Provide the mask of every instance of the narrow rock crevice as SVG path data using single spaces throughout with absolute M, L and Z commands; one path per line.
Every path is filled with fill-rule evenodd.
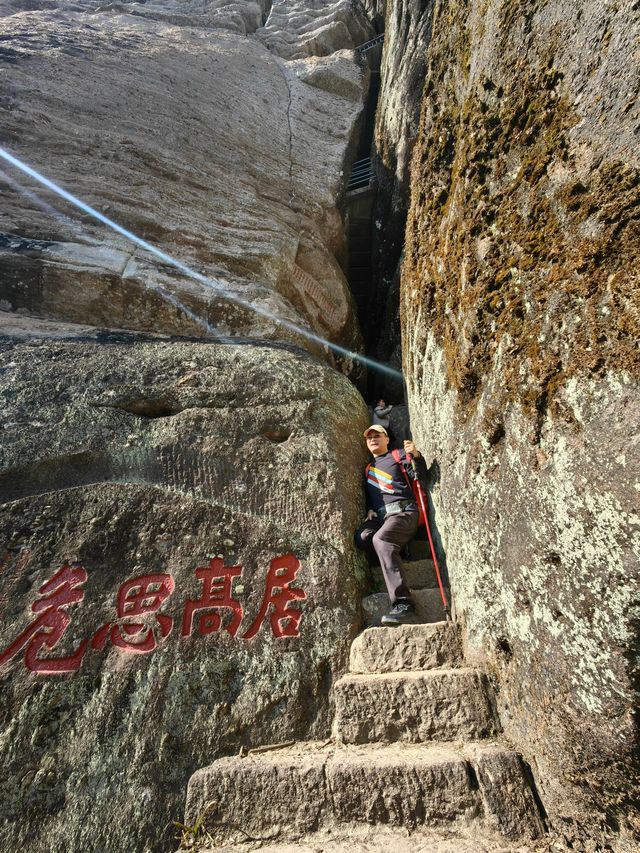
M 159 399 L 138 399 L 114 404 L 109 408 L 118 409 L 144 419 L 159 419 L 172 417 L 184 411 L 184 407 L 173 404 L 165 400 Z

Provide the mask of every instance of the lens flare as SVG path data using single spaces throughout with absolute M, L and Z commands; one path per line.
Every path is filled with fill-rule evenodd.
M 104 215 L 64 189 L 0 146 L 0 158 L 25 174 L 76 208 L 128 240 L 167 265 L 178 270 L 187 277 L 197 282 L 206 288 L 215 291 L 221 298 L 247 309 L 260 316 L 270 319 L 286 329 L 317 344 L 328 348 L 335 353 L 361 363 L 371 369 L 401 380 L 403 375 L 398 371 L 373 359 L 334 343 L 306 329 L 230 292 L 224 283 L 200 273 L 178 259 L 164 252 Z M 164 289 L 157 287 L 158 292 L 218 338 L 219 334 L 207 321 L 197 316 Z
M 55 220 L 69 229 L 77 239 L 81 239 L 84 235 L 76 222 L 55 208 L 39 195 L 11 177 L 4 170 L 0 169 L 0 181 L 4 181 L 16 191 L 21 193 Z M 154 283 L 146 286 L 158 294 L 161 298 L 170 303 L 197 324 L 201 326 L 215 339 L 227 342 L 229 338 L 218 331 L 214 326 L 191 310 L 173 294 L 160 285 Z

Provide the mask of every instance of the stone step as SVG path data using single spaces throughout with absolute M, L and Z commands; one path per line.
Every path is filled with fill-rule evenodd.
M 542 831 L 541 819 L 517 754 L 499 744 L 416 746 L 407 745 L 342 747 L 331 744 L 303 743 L 240 757 L 222 758 L 191 776 L 187 793 L 185 826 L 201 825 L 217 845 L 253 840 L 278 841 L 277 850 L 288 841 L 298 841 L 307 833 L 363 825 L 402 827 L 412 831 L 418 827 L 467 825 L 472 821 L 478 828 L 496 832 L 509 839 L 536 838 Z
M 403 561 L 405 578 L 408 585 L 411 589 L 433 588 L 437 587 L 437 580 L 433 561 L 429 559 L 410 561 Z M 384 592 L 386 589 L 383 576 L 380 566 L 373 566 L 371 569 L 373 585 L 376 592 Z
M 457 625 L 452 622 L 438 622 L 430 624 L 398 626 L 394 627 L 368 628 L 355 638 L 351 646 L 349 670 L 354 673 L 384 673 L 400 671 L 423 670 L 445 667 L 451 668 L 462 666 L 463 654 L 460 633 Z
M 416 613 L 421 623 L 434 623 L 442 621 L 444 617 L 443 605 L 439 589 L 434 588 L 430 589 L 412 589 L 411 592 L 416 605 Z M 362 605 L 364 621 L 367 627 L 373 627 L 380 626 L 382 616 L 390 609 L 390 599 L 385 591 L 384 593 L 376 593 L 362 598 Z M 450 603 L 450 590 L 445 587 L 446 598 Z
M 259 849 L 261 853 L 336 853 L 413 853 L 549 853 L 549 844 L 535 843 L 525 846 L 520 842 L 509 842 L 491 835 L 481 834 L 473 824 L 468 828 L 456 822 L 454 831 L 421 828 L 413 831 L 383 827 L 349 827 L 335 835 L 335 831 L 327 830 L 307 835 L 300 841 L 266 843 L 261 840 L 258 848 L 248 847 L 246 842 L 220 847 L 198 847 L 198 853 L 248 853 L 248 850 Z
M 476 668 L 451 669 L 377 674 L 348 674 L 337 681 L 335 687 L 336 711 L 334 725 L 335 736 L 343 743 L 382 743 L 403 742 L 418 743 L 436 740 L 474 739 L 488 737 L 497 732 L 499 728 L 486 675 Z

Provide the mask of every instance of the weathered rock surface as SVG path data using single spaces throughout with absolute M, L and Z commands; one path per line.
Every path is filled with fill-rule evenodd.
M 346 667 L 349 641 L 357 624 L 358 583 L 351 536 L 362 511 L 357 502 L 366 407 L 348 381 L 305 352 L 277 345 L 198 343 L 64 326 L 4 314 L 4 335 L 0 336 L 1 453 L 0 458 L 0 568 L 2 584 L 0 639 L 0 739 L 4 776 L 0 805 L 1 849 L 41 853 L 52 850 L 115 851 L 172 849 L 188 776 L 217 756 L 260 743 L 327 736 L 331 723 L 330 684 Z M 191 601 L 209 606 L 189 615 Z M 270 562 L 291 553 L 295 561 Z
M 459 627 L 451 623 L 441 622 L 436 624 L 408 625 L 399 628 L 369 628 L 357 636 L 351 646 L 349 668 L 353 673 L 391 672 L 401 670 L 419 670 L 443 667 L 456 667 L 462 664 L 462 651 Z
M 251 848 L 239 840 L 236 844 L 219 847 L 203 847 L 201 853 L 240 853 L 250 849 L 259 849 L 264 853 L 316 853 L 320 850 L 324 853 L 379 853 L 380 849 L 392 853 L 554 853 L 563 848 L 545 840 L 524 844 L 520 842 L 510 843 L 498 838 L 493 838 L 473 827 L 469 829 L 457 824 L 454 830 L 419 829 L 412 831 L 381 827 L 348 827 L 342 832 L 337 832 L 333 829 L 307 835 L 303 843 L 278 842 L 274 844 L 262 841 L 258 842 L 259 847 Z
M 281 845 L 302 837 L 322 850 L 331 832 L 329 849 L 345 850 L 342 841 L 347 837 L 369 850 L 366 825 L 380 829 L 396 827 L 412 833 L 436 826 L 448 834 L 473 827 L 478 842 L 488 831 L 494 838 L 532 840 L 544 834 L 544 826 L 520 758 L 512 750 L 497 743 L 473 740 L 487 734 L 494 721 L 487 681 L 480 671 L 460 667 L 459 631 L 452 625 L 444 623 L 436 626 L 411 626 L 365 631 L 352 644 L 350 667 L 353 671 L 367 650 L 370 656 L 365 665 L 375 674 L 343 676 L 336 684 L 336 715 L 334 730 L 337 742 L 266 746 L 245 756 L 223 758 L 194 774 L 189 784 L 185 825 L 198 828 L 208 842 L 228 845 L 244 839 L 278 840 Z M 425 667 L 441 666 L 443 649 L 454 668 L 411 672 L 423 646 L 434 650 L 428 660 L 422 655 Z M 415 744 L 397 743 L 399 730 L 413 740 L 459 737 L 455 744 L 445 741 Z M 360 717 L 367 744 L 353 745 L 354 718 Z M 391 684 L 402 685 L 405 697 L 385 697 Z M 475 708 L 477 717 L 491 718 L 491 726 L 468 724 Z M 396 836 L 391 836 L 389 850 L 406 849 Z M 421 732 L 410 718 L 419 707 Z M 413 711 L 407 714 L 409 693 L 414 693 Z M 427 733 L 428 719 L 439 721 Z M 394 661 L 398 671 L 384 674 Z M 366 693 L 373 701 L 361 701 Z M 443 835 L 430 840 L 443 842 Z M 478 686 L 483 696 L 478 702 Z
M 343 743 L 397 742 L 420 743 L 431 740 L 448 740 L 487 737 L 498 729 L 485 676 L 476 669 L 460 668 L 447 670 L 428 670 L 417 672 L 389 672 L 378 674 L 352 674 L 344 676 L 335 686 L 335 700 L 336 704 L 335 729 Z
M 343 252 L 342 224 L 337 205 L 366 90 L 366 80 L 349 50 L 318 57 L 310 42 L 298 62 L 285 62 L 251 34 L 263 21 L 268 4 L 251 2 L 74 4 L 70 2 L 4 3 L 0 24 L 6 84 L 0 95 L 4 143 L 11 152 L 113 220 L 193 270 L 197 279 L 75 210 L 7 164 L 2 165 L 6 196 L 0 216 L 0 307 L 67 321 L 210 337 L 216 333 L 287 339 L 318 349 L 303 333 L 311 331 L 353 347 L 360 343 L 348 289 L 337 259 Z M 337 25 L 345 15 L 338 4 L 322 14 Z M 271 10 L 274 17 L 282 4 L 274 3 Z M 294 325 L 279 325 L 274 316 Z
M 367 41 L 374 33 L 360 0 L 295 0 L 274 0 L 266 24 L 257 34 L 274 53 L 286 59 L 298 59 L 310 56 L 322 56 L 344 49 L 350 49 Z
M 521 770 L 510 751 L 490 743 L 473 746 L 473 760 L 467 760 L 465 750 L 448 743 L 435 746 L 381 745 L 337 747 L 325 744 L 308 743 L 235 758 L 221 759 L 194 774 L 189 783 L 185 823 L 193 826 L 199 817 L 215 842 L 228 844 L 232 838 L 249 837 L 267 839 L 277 837 L 282 845 L 313 830 L 349 827 L 357 839 L 358 823 L 415 828 L 448 825 L 454 831 L 474 822 L 479 829 L 493 830 L 498 824 L 507 828 L 511 820 L 519 822 L 515 837 L 533 838 L 539 830 L 539 820 L 531 795 L 523 810 L 515 791 L 520 785 L 522 798 L 527 796 Z M 473 776 L 476 762 L 501 762 L 501 776 L 510 780 L 515 795 L 501 800 L 478 789 Z
M 414 438 L 440 471 L 433 495 L 457 610 L 466 620 L 469 652 L 488 658 L 500 684 L 498 703 L 505 732 L 529 761 L 553 825 L 577 849 L 636 849 L 640 798 L 635 707 L 638 590 L 637 481 L 640 462 L 635 434 L 640 412 L 637 345 L 640 242 L 638 223 L 640 178 L 637 139 L 639 109 L 635 51 L 640 27 L 636 4 L 553 2 L 489 2 L 460 5 L 435 2 L 419 138 L 414 151 L 411 208 L 402 283 L 405 357 Z
M 375 351 L 378 358 L 402 365 L 399 263 L 404 244 L 405 225 L 409 204 L 409 167 L 411 152 L 417 138 L 423 89 L 427 62 L 426 50 L 431 30 L 433 0 L 397 0 L 391 3 L 369 3 L 371 14 L 384 14 L 384 49 L 382 53 L 380 72 L 380 91 L 376 113 L 375 136 L 372 157 L 376 178 L 376 189 L 372 253 L 374 276 L 372 283 L 374 289 L 377 308 L 376 314 L 382 321 L 378 323 Z M 404 390 L 387 381 L 378 391 L 385 396 L 401 396 Z
M 172 848 L 188 775 L 215 757 L 266 741 L 327 736 L 331 723 L 331 681 L 346 668 L 349 639 L 358 624 L 359 577 L 350 536 L 360 517 L 363 405 L 352 385 L 306 352 L 327 355 L 320 337 L 358 348 L 360 338 L 341 264 L 344 239 L 338 205 L 360 120 L 368 80 L 350 48 L 368 31 L 364 15 L 344 26 L 347 4 L 309 6 L 306 26 L 293 4 L 226 0 L 85 3 L 8 0 L 0 8 L 2 146 L 163 254 L 109 229 L 2 161 L 3 204 L 0 213 L 0 420 L 0 607 L 0 736 L 5 782 L 0 800 L 0 840 L 6 850 L 160 851 Z M 266 45 L 275 37 L 303 47 L 293 61 Z M 203 344 L 169 337 L 186 335 L 224 340 Z
M 433 4 L 430 0 L 400 0 L 387 5 L 385 19 L 385 43 L 381 67 L 381 86 L 376 120 L 376 154 L 381 178 L 387 181 L 384 197 L 391 208 L 384 213 L 385 219 L 396 224 L 397 212 L 406 211 L 408 202 L 410 157 L 418 134 L 420 111 L 426 68 L 426 48 L 430 35 Z M 404 223 L 399 222 L 402 233 Z

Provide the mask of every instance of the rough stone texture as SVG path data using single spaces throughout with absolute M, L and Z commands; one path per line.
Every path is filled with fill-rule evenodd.
M 384 212 L 385 220 L 393 221 L 395 227 L 398 213 L 407 209 L 408 201 L 410 156 L 418 134 L 422 90 L 426 68 L 426 47 L 430 33 L 433 2 L 429 0 L 399 0 L 388 4 L 385 17 L 385 37 L 381 68 L 381 86 L 376 119 L 376 151 L 377 163 L 388 183 L 386 188 L 390 193 L 382 191 L 381 199 L 392 206 Z M 398 251 L 394 256 L 397 263 Z
M 404 670 L 422 670 L 441 667 L 451 668 L 462 665 L 462 651 L 459 627 L 451 623 L 442 622 L 428 625 L 408 625 L 389 628 L 369 628 L 357 636 L 351 645 L 349 668 L 351 672 L 359 673 L 390 672 Z
M 392 747 L 377 747 L 371 750 L 361 750 L 359 754 L 347 750 L 338 751 L 327 766 L 327 779 L 333 795 L 334 810 L 339 821 L 363 822 L 396 825 L 412 828 L 417 825 L 453 821 L 461 817 L 472 818 L 478 814 L 477 799 L 473 792 L 466 762 L 459 754 L 440 746 L 429 749 L 407 749 L 399 751 Z
M 204 818 L 208 831 L 223 840 L 232 836 L 239 830 L 253 838 L 277 835 L 287 838 L 296 838 L 326 822 L 329 808 L 325 764 L 329 755 L 328 749 L 312 743 L 249 755 L 243 758 L 233 757 L 218 759 L 215 764 L 197 771 L 189 781 L 184 823 L 189 826 Z
M 402 366 L 399 301 L 400 285 L 399 262 L 404 244 L 405 222 L 409 204 L 409 171 L 410 155 L 418 133 L 421 98 L 426 66 L 426 48 L 430 34 L 433 0 L 396 0 L 392 3 L 380 4 L 372 12 L 385 12 L 384 27 L 385 38 L 381 64 L 381 87 L 376 114 L 375 137 L 372 153 L 377 187 L 374 212 L 373 260 L 376 316 L 380 318 L 376 348 L 377 357 Z M 384 394 L 403 393 L 403 388 L 398 389 L 388 383 L 380 392 Z
M 441 831 L 432 829 L 405 831 L 381 827 L 348 827 L 336 837 L 335 831 L 330 830 L 305 836 L 305 843 L 267 842 L 260 841 L 254 846 L 248 846 L 246 841 L 232 846 L 216 847 L 204 846 L 199 853 L 243 853 L 248 850 L 258 849 L 263 853 L 357 853 L 379 853 L 382 849 L 389 853 L 555 853 L 563 848 L 545 839 L 532 844 L 510 843 L 479 833 L 476 827 L 467 830 L 463 827 L 456 826 L 454 830 Z
M 357 628 L 360 572 L 351 534 L 361 516 L 362 431 L 367 424 L 364 405 L 352 385 L 313 356 L 332 358 L 315 334 L 353 348 L 361 341 L 343 271 L 344 239 L 339 203 L 359 130 L 368 77 L 350 49 L 366 21 L 344 27 L 346 5 L 307 4 L 307 26 L 297 14 L 301 4 L 218 0 L 160 0 L 116 3 L 6 0 L 0 4 L 2 147 L 184 266 L 177 267 L 85 216 L 2 161 L 0 226 L 0 437 L 0 656 L 0 739 L 5 777 L 0 802 L 0 847 L 34 853 L 58 850 L 159 852 L 172 848 L 187 779 L 194 769 L 243 745 L 327 735 L 331 721 L 331 683 L 346 667 L 349 640 Z M 219 557 L 244 572 L 228 582 L 245 615 L 237 628 L 231 608 L 210 611 L 182 636 L 185 607 L 202 593 L 204 581 L 194 574 Z M 271 559 L 291 551 L 301 568 L 291 587 L 307 595 L 290 602 L 293 615 L 279 623 L 271 607 L 255 637 L 243 637 L 260 610 Z M 36 651 L 42 632 L 12 656 L 4 654 L 34 620 L 47 617 L 51 658 L 86 649 L 79 673 L 29 672 Z M 136 631 L 128 614 L 104 634 L 97 631 L 117 618 L 117 591 L 126 581 L 148 574 L 169 576 L 143 600 L 120 601 L 120 614 L 152 603 L 175 586 L 157 618 L 147 613 Z M 33 610 L 39 591 L 67 560 L 80 581 L 60 611 Z M 270 37 L 303 45 L 295 61 L 268 47 Z M 127 639 L 159 648 L 131 654 L 116 646 Z M 294 630 L 301 610 L 300 637 L 274 637 L 274 630 Z
M 287 60 L 303 58 L 311 55 L 322 56 L 343 49 L 350 49 L 369 40 L 375 34 L 359 0 L 283 0 L 274 0 L 265 26 L 257 32 L 257 36 L 265 42 L 271 51 Z
M 640 267 L 637 42 L 639 31 L 638 4 L 475 0 L 464 4 L 435 2 L 419 140 L 414 150 L 411 209 L 402 286 L 405 362 L 414 437 L 429 460 L 436 460 L 440 477 L 433 494 L 457 609 L 465 617 L 469 654 L 488 659 L 500 685 L 498 704 L 505 731 L 530 764 L 553 826 L 577 849 L 637 850 L 639 787 L 636 706 L 638 632 L 637 425 L 640 415 L 638 387 L 638 271 Z
M 508 826 L 522 838 L 535 838 L 541 830 L 537 812 L 531 811 L 525 790 L 516 798 L 518 757 L 496 745 L 468 746 L 475 756 L 469 762 L 464 751 L 449 744 L 433 746 L 381 745 L 342 747 L 329 744 L 307 743 L 236 757 L 222 758 L 192 776 L 188 789 L 185 824 L 193 827 L 198 821 L 214 843 L 222 844 L 236 841 L 279 838 L 279 845 L 307 834 L 312 826 L 316 831 L 333 827 L 339 834 L 346 826 L 354 839 L 363 833 L 363 824 L 375 824 L 379 831 L 383 826 L 403 826 L 409 829 L 446 825 L 454 833 L 472 825 L 478 831 L 494 829 L 499 823 Z M 497 790 L 486 796 L 475 781 L 478 766 L 485 761 L 495 762 L 496 778 L 511 780 L 514 795 L 502 801 Z
M 478 745 L 472 744 L 467 747 L 465 754 L 471 759 L 489 820 L 500 834 L 508 838 L 517 839 L 526 834 L 532 839 L 540 837 L 544 832 L 545 828 L 518 755 L 511 750 L 497 745 Z
M 37 659 L 67 656 L 117 617 L 116 593 L 123 582 L 146 574 L 170 574 L 176 586 L 160 612 L 174 621 L 167 637 L 152 613 L 139 618 L 144 626 L 130 639 L 159 645 L 148 653 L 130 654 L 115 645 L 127 629 L 114 627 L 101 651 L 88 646 L 78 673 L 30 672 L 26 667 L 29 636 L 0 671 L 0 740 L 4 777 L 0 802 L 0 847 L 37 853 L 53 850 L 116 851 L 169 849 L 174 841 L 173 819 L 178 819 L 189 774 L 221 754 L 262 743 L 328 735 L 331 717 L 329 686 L 346 667 L 349 641 L 357 625 L 358 580 L 351 535 L 363 510 L 358 501 L 365 407 L 351 383 L 307 353 L 280 345 L 194 343 L 64 326 L 3 314 L 4 334 L 0 338 L 1 449 L 0 454 L 0 656 L 36 620 L 38 591 L 65 562 L 85 568 L 88 578 L 76 591 L 85 598 L 67 603 L 68 629 L 36 654 Z M 291 551 L 301 562 L 293 587 L 307 595 L 289 606 L 302 612 L 298 637 L 275 638 L 273 604 L 254 638 L 243 638 L 260 611 L 270 560 Z M 192 636 L 182 636 L 185 602 L 199 599 L 203 585 L 194 572 L 218 556 L 244 572 L 231 583 L 245 614 L 234 636 L 230 609 L 208 610 L 209 622 L 196 619 Z
M 416 743 L 437 739 L 473 738 L 487 736 L 496 731 L 498 726 L 489 692 L 486 675 L 474 669 L 459 669 L 360 675 L 350 674 L 343 677 L 335 685 L 335 713 L 334 730 L 343 743 L 369 743 L 378 741 Z
M 444 617 L 444 610 L 440 591 L 436 588 L 428 589 L 415 589 L 411 591 L 416 607 L 416 613 L 419 620 L 425 623 L 439 623 Z M 362 599 L 362 607 L 365 624 L 369 627 L 380 627 L 382 616 L 389 611 L 390 603 L 388 593 L 373 593 Z M 449 592 L 445 587 L 445 595 Z
M 336 258 L 342 257 L 344 240 L 337 202 L 343 187 L 343 171 L 351 156 L 367 82 L 350 51 L 310 57 L 286 63 L 251 34 L 261 22 L 267 3 L 121 3 L 15 2 L 3 3 L 0 27 L 7 82 L 0 95 L 4 144 L 11 152 L 120 224 L 205 277 L 202 283 L 78 212 L 7 164 L 2 165 L 4 203 L 0 215 L 0 308 L 68 321 L 210 337 L 216 333 L 287 339 L 321 350 L 298 330 L 276 323 L 271 314 L 353 348 L 360 341 L 346 280 Z M 340 10 L 326 10 L 328 21 Z

